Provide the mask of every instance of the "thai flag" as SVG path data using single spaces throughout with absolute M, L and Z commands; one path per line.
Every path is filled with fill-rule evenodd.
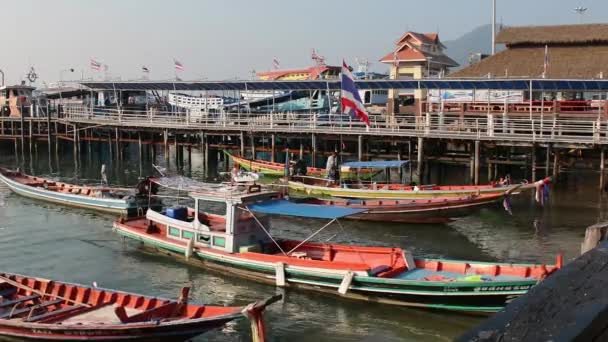
M 178 60 L 174 59 L 174 65 L 176 70 L 183 71 L 185 69 L 182 63 L 181 64 Z
M 280 68 L 280 63 L 277 57 L 273 57 L 273 67 L 275 70 Z
M 90 68 L 93 70 L 100 71 L 102 66 L 101 63 L 92 58 L 90 60 Z
M 354 78 L 347 64 L 343 60 L 343 64 L 341 74 L 341 102 L 342 112 L 348 114 L 353 118 L 358 118 L 364 122 L 369 128 L 370 124 L 369 117 L 363 104 L 354 81 Z

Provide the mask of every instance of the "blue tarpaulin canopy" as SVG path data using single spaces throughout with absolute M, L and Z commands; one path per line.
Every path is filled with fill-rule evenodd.
M 367 211 L 363 209 L 357 209 L 333 206 L 306 204 L 294 203 L 287 200 L 272 200 L 248 205 L 248 209 L 254 212 L 268 214 L 292 216 L 311 218 L 328 219 L 335 219 Z
M 368 161 L 348 162 L 341 164 L 341 167 L 360 168 L 385 168 L 402 167 L 410 163 L 407 160 L 405 161 Z

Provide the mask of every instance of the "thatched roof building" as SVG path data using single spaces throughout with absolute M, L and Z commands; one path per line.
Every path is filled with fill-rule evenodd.
M 580 25 L 521 27 L 504 28 L 498 35 L 496 41 L 506 45 L 507 49 L 451 74 L 450 77 L 467 78 L 485 77 L 532 78 L 542 77 L 545 70 L 545 60 L 547 62 L 545 78 L 576 79 L 608 78 L 608 24 L 586 24 Z

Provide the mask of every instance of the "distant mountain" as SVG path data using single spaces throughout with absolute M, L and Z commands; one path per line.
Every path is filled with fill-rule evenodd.
M 446 54 L 459 63 L 460 67 L 453 70 L 456 70 L 467 66 L 470 53 L 476 53 L 491 54 L 491 24 L 486 25 L 480 26 L 458 38 L 450 41 L 444 41 L 443 44 L 447 47 Z M 505 48 L 499 44 L 497 47 L 497 51 L 501 51 Z

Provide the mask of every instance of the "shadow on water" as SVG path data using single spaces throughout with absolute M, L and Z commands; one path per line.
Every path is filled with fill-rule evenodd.
M 111 231 L 112 216 L 35 201 L 12 194 L 5 188 L 0 187 L 0 258 L 3 270 L 88 284 L 96 281 L 99 286 L 175 298 L 180 287 L 193 286 L 192 294 L 195 301 L 223 305 L 240 305 L 273 295 L 281 289 L 189 266 L 167 258 L 144 253 Z M 330 238 L 332 242 L 402 247 L 420 256 L 492 261 L 553 262 L 556 254 L 563 251 L 568 259 L 576 256 L 586 226 L 605 219 L 608 199 L 597 191 L 598 174 L 578 172 L 565 175 L 552 189 L 549 202 L 542 208 L 534 202 L 533 193 L 512 197 L 513 217 L 506 213 L 500 204 L 482 209 L 472 215 L 444 225 L 415 225 L 342 221 L 345 230 L 334 224 L 318 235 L 318 242 Z M 267 317 L 272 341 L 320 341 L 330 339 L 336 341 L 448 341 L 479 322 L 480 318 L 440 312 L 434 312 L 346 300 L 312 292 L 285 290 L 286 300 L 269 308 Z M 33 174 L 92 184 L 99 182 L 101 164 L 107 164 L 110 184 L 131 186 L 140 178 L 153 173 L 152 162 L 173 171 L 191 174 L 193 178 L 215 180 L 218 171 L 227 169 L 214 150 L 210 153 L 209 170 L 205 170 L 200 151 L 193 149 L 191 166 L 186 162 L 178 166 L 173 155 L 166 161 L 161 153 L 152 158 L 147 147 L 140 164 L 137 146 L 124 147 L 123 160 L 116 160 L 116 153 L 110 154 L 106 144 L 91 144 L 91 154 L 82 153 L 76 166 L 71 148 L 62 145 L 57 156 L 49 156 L 45 146 L 38 147 L 38 155 L 15 158 L 13 145 L 0 143 L 0 165 L 21 168 Z M 326 222 L 308 219 L 276 217 L 272 219 L 274 235 L 285 238 L 304 239 Z M 242 319 L 197 340 L 223 341 L 248 340 L 249 324 Z M 467 171 L 463 169 L 450 170 L 444 173 L 446 183 L 455 184 Z

